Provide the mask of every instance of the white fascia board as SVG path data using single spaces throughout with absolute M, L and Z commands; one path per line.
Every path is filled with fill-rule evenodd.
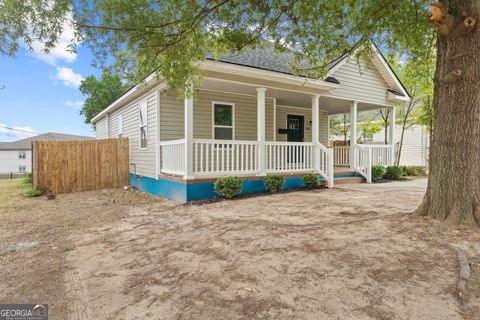
M 275 81 L 286 84 L 297 85 L 308 88 L 324 90 L 330 91 L 339 87 L 338 84 L 333 83 L 322 80 L 314 80 L 273 71 L 265 70 L 252 67 L 235 65 L 235 64 L 228 63 L 217 61 L 205 60 L 199 64 L 199 69 L 206 71 L 213 71 L 242 76 L 252 77 L 258 79 Z
M 410 99 L 408 96 L 405 96 L 397 95 L 389 91 L 388 90 L 387 96 L 387 100 L 390 101 L 394 102 L 403 101 L 407 102 L 411 100 Z
M 101 119 L 107 114 L 113 111 L 122 106 L 122 103 L 132 95 L 138 91 L 143 89 L 144 90 L 146 86 L 156 79 L 158 78 L 156 72 L 153 72 L 143 81 L 132 88 L 116 100 L 106 108 L 93 118 L 92 117 L 91 123 L 96 123 Z M 162 89 L 166 87 L 166 84 L 162 82 L 157 89 Z
M 375 45 L 371 44 L 371 47 L 376 57 L 381 63 L 397 86 L 406 99 L 401 101 L 409 101 L 410 97 L 403 85 L 400 82 L 397 77 L 393 72 L 390 67 L 388 63 L 384 58 L 383 56 L 376 47 Z

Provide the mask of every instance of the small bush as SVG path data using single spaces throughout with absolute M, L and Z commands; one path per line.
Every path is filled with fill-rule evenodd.
M 385 177 L 386 179 L 393 180 L 399 180 L 401 177 L 403 172 L 401 167 L 397 166 L 393 165 L 395 166 L 389 166 L 386 168 Z
M 217 193 L 222 197 L 228 199 L 232 198 L 242 192 L 242 180 L 238 177 L 224 177 L 215 181 L 214 185 L 214 189 L 216 193 Z
M 23 177 L 22 182 L 23 184 L 27 185 L 31 185 L 33 182 L 32 173 L 28 173 Z
M 384 175 L 386 170 L 384 166 L 380 165 L 373 165 L 371 169 L 372 179 L 373 181 L 377 181 L 382 179 Z
M 27 191 L 25 195 L 28 197 L 37 197 L 42 195 L 42 191 L 36 187 L 33 187 Z
M 284 183 L 284 178 L 278 175 L 268 175 L 270 176 L 266 176 L 264 182 L 267 189 L 268 190 L 273 192 L 277 192 L 280 191 Z
M 310 173 L 305 176 L 304 177 L 303 179 L 307 189 L 315 189 L 320 187 L 321 183 L 320 184 L 320 179 L 318 175 L 314 173 Z
M 426 174 L 426 168 L 421 166 L 404 166 L 403 168 L 402 166 L 403 174 L 403 175 L 408 176 L 425 176 Z

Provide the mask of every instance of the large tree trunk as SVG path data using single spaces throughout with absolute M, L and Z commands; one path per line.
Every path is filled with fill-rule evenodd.
M 431 147 L 430 172 L 427 190 L 422 204 L 417 210 L 418 214 L 430 216 L 434 218 L 457 224 L 461 223 L 480 226 L 480 78 L 480 31 L 478 24 L 479 3 L 475 0 L 445 0 L 440 7 L 443 17 L 431 18 L 438 26 L 437 62 L 434 83 L 434 127 Z

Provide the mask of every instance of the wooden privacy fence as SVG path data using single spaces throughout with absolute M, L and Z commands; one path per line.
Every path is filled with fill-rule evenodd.
M 97 189 L 121 187 L 129 184 L 129 149 L 128 138 L 116 139 L 72 141 L 32 141 L 32 165 L 33 185 L 47 193 L 63 193 Z

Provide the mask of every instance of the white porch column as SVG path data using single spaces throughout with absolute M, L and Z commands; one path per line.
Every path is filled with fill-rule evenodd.
M 357 101 L 353 101 L 351 105 L 350 112 L 350 124 L 351 128 L 350 137 L 350 168 L 355 171 L 356 156 L 354 147 L 357 142 Z
M 258 152 L 257 158 L 258 164 L 258 169 L 259 173 L 258 174 L 262 176 L 266 175 L 265 164 L 266 160 L 265 153 L 265 96 L 266 88 L 261 87 L 256 89 L 257 91 L 257 130 Z
M 319 138 L 319 103 L 320 95 L 316 94 L 312 96 L 312 141 L 314 145 L 313 160 L 314 169 L 315 173 L 320 171 L 319 146 L 318 148 Z
M 391 147 L 390 150 L 391 154 L 390 155 L 390 165 L 394 165 L 395 163 L 395 133 L 396 113 L 396 107 L 394 106 L 390 108 L 389 119 L 389 132 L 388 141 Z
M 184 128 L 185 134 L 184 132 L 185 142 L 185 174 L 183 178 L 186 180 L 193 179 L 193 90 L 191 90 L 190 97 L 185 98 L 184 105 Z

